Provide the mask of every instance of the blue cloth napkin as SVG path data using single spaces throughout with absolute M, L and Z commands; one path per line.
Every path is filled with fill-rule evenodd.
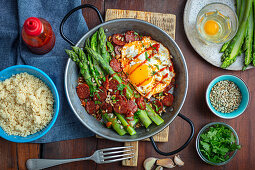
M 70 45 L 61 38 L 59 31 L 59 26 L 61 21 L 66 14 L 68 12 L 73 8 L 80 5 L 81 0 L 10 0 L 1 3 L 0 10 L 0 41 L 0 70 L 4 69 L 10 66 L 18 64 L 24 64 L 34 66 L 42 70 L 51 77 L 57 87 L 60 97 L 60 111 L 56 122 L 50 131 L 40 139 L 33 142 L 36 143 L 45 143 L 78 138 L 93 136 L 94 134 L 81 124 L 75 116 L 70 108 L 65 95 L 64 86 L 64 73 L 66 62 L 68 58 L 64 50 L 70 48 Z M 44 55 L 37 55 L 30 52 L 23 42 L 20 34 L 24 21 L 29 17 L 40 17 L 46 19 L 51 25 L 55 34 L 56 38 L 55 46 L 52 51 Z M 80 10 L 74 13 L 67 21 L 64 26 L 64 32 L 73 42 L 77 42 L 88 30 L 87 26 Z

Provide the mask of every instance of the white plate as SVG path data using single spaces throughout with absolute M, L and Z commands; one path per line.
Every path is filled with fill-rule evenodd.
M 196 18 L 200 10 L 206 5 L 215 2 L 220 2 L 225 4 L 229 6 L 233 9 L 235 10 L 235 0 L 188 0 L 185 7 L 184 12 L 184 28 L 188 39 L 192 46 L 198 54 L 208 62 L 213 65 L 217 67 L 220 67 L 221 63 L 221 55 L 224 53 L 219 53 L 219 52 L 221 48 L 222 44 L 212 44 L 208 45 L 206 44 L 200 39 L 198 34 L 196 30 Z M 244 59 L 244 55 L 242 54 L 243 55 L 237 57 L 237 59 L 232 65 L 225 69 L 230 70 L 242 70 Z M 254 68 L 250 66 L 246 69 Z

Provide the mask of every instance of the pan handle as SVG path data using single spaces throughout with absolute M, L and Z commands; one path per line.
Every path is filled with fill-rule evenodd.
M 179 116 L 187 122 L 188 122 L 191 128 L 191 132 L 189 137 L 187 141 L 179 148 L 173 151 L 166 153 L 168 152 L 164 152 L 160 151 L 155 142 L 153 138 L 154 137 L 150 137 L 151 142 L 156 152 L 160 154 L 165 156 L 169 156 L 177 153 L 184 149 L 191 141 L 194 135 L 194 125 L 192 121 L 188 118 L 180 113 L 177 115 Z
M 100 12 L 95 6 L 88 4 L 85 4 L 78 6 L 75 8 L 69 11 L 66 15 L 61 22 L 60 27 L 60 33 L 63 39 L 73 46 L 76 44 L 74 43 L 64 35 L 63 30 L 64 23 L 66 22 L 66 21 L 70 16 L 71 15 L 76 11 L 83 8 L 90 8 L 96 11 L 101 22 L 102 23 L 104 22 L 103 18 Z

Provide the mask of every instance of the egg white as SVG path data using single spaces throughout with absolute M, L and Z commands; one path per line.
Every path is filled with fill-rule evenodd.
M 151 39 L 151 37 L 145 36 L 147 37 L 143 37 L 141 41 L 136 41 L 128 43 L 127 44 L 123 46 L 121 53 L 121 61 L 123 69 L 124 72 L 128 74 L 130 70 L 135 64 L 139 63 L 143 63 L 147 65 L 148 66 L 151 73 L 151 82 L 145 85 L 137 86 L 131 82 L 132 84 L 141 95 L 147 98 L 149 98 L 154 94 L 160 93 L 160 92 L 164 91 L 165 87 L 169 85 L 170 84 L 172 79 L 175 75 L 174 70 L 168 68 L 172 66 L 171 56 L 168 49 L 162 44 Z M 152 48 L 149 48 L 154 45 L 154 44 L 158 43 L 159 45 L 158 52 L 154 51 L 156 50 Z M 147 54 L 147 58 L 153 53 L 155 53 L 150 59 L 145 62 L 146 58 L 146 52 Z M 162 69 L 165 68 L 162 72 L 157 72 Z M 135 56 L 140 55 L 137 57 Z

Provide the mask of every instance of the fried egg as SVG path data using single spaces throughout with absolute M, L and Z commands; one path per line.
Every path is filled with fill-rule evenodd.
M 171 58 L 170 54 L 167 48 L 160 43 L 151 39 L 151 37 L 145 36 L 139 41 L 135 41 L 128 43 L 124 45 L 121 51 L 121 64 L 124 72 L 128 77 L 129 81 L 141 95 L 149 99 L 153 95 L 164 91 L 165 87 L 169 85 L 172 79 L 175 75 Z

